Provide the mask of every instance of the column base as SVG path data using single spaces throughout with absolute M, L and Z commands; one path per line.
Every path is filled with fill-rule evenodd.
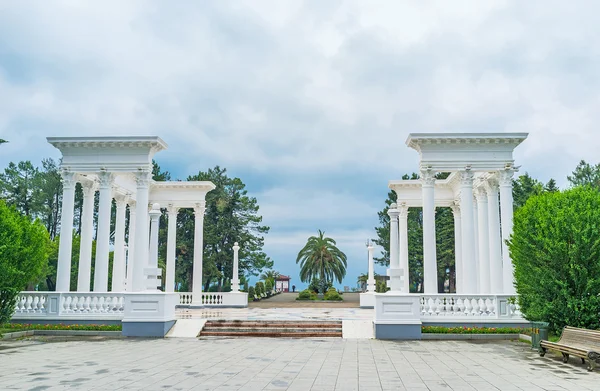
M 376 339 L 393 340 L 422 340 L 422 334 L 421 330 L 422 326 L 420 322 L 417 324 L 374 324 L 375 337 Z

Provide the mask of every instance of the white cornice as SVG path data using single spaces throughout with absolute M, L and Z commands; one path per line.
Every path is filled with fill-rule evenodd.
M 184 189 L 199 190 L 207 192 L 215 189 L 216 185 L 209 181 L 170 181 L 168 182 L 152 181 L 151 186 L 152 189 L 174 189 L 172 190 L 180 189 Z
M 48 137 L 47 141 L 58 149 L 75 147 L 80 148 L 134 148 L 145 147 L 149 148 L 155 152 L 157 152 L 168 148 L 168 146 L 159 136 L 118 136 L 114 137 Z
M 410 133 L 406 141 L 406 145 L 420 152 L 422 145 L 431 144 L 452 144 L 456 145 L 479 144 L 512 144 L 514 148 L 527 138 L 528 133 Z

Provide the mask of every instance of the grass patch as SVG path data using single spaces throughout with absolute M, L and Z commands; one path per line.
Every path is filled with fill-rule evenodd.
M 527 328 L 517 328 L 501 327 L 497 328 L 491 327 L 468 327 L 464 326 L 454 327 L 432 326 L 422 326 L 422 333 L 452 334 L 526 334 L 530 336 L 531 330 Z
M 24 324 L 11 323 L 0 325 L 0 335 L 7 333 L 31 330 L 72 330 L 95 331 L 122 331 L 122 325 L 101 325 L 91 324 L 87 325 L 69 324 L 70 325 L 62 324 Z

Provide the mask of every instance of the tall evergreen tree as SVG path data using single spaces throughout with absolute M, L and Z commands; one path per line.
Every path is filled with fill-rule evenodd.
M 580 162 L 572 173 L 572 175 L 567 177 L 568 181 L 570 182 L 573 187 L 580 186 L 590 186 L 600 191 L 600 164 L 592 165 L 588 163 L 584 160 L 581 160 Z

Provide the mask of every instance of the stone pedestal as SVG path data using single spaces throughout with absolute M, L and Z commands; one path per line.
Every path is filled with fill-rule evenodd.
M 125 294 L 124 315 L 122 322 L 122 335 L 130 337 L 164 337 L 171 328 L 176 323 L 175 308 L 179 301 L 179 295 L 175 293 L 149 292 L 133 292 Z
M 371 309 L 375 307 L 375 293 L 373 292 L 368 292 L 364 293 L 360 293 L 360 308 L 362 308 Z
M 415 295 L 398 292 L 374 293 L 375 303 L 375 317 L 374 322 L 376 339 L 413 340 L 421 340 L 421 325 L 419 295 Z
M 244 308 L 248 307 L 248 293 L 242 292 L 228 292 L 227 295 L 226 302 L 224 303 L 227 307 L 240 308 Z

